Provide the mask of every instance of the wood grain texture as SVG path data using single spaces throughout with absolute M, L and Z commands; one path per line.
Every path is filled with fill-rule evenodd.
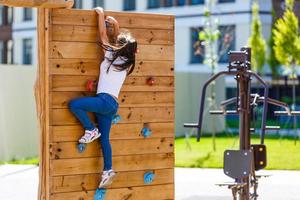
M 122 117 L 121 121 L 117 124 L 130 123 L 138 123 L 145 122 L 143 123 L 156 122 L 170 122 L 174 121 L 175 116 L 174 115 L 174 107 L 151 107 L 139 108 L 132 107 L 128 108 L 119 108 L 118 114 Z M 75 116 L 71 113 L 69 109 L 53 109 L 51 110 L 50 119 L 50 124 L 53 125 L 70 125 L 79 124 L 79 122 Z M 88 113 L 88 115 L 93 122 L 96 122 L 96 117 L 94 113 Z
M 68 102 L 73 99 L 82 97 L 95 96 L 96 87 L 93 91 L 87 91 L 86 86 L 87 81 L 92 80 L 97 81 L 99 74 L 99 66 L 103 58 L 103 53 L 97 42 L 99 38 L 97 31 L 97 14 L 92 10 L 58 9 L 39 9 L 39 69 L 35 89 L 41 136 L 40 143 L 40 169 L 39 200 L 65 200 L 72 199 L 84 200 L 93 199 L 95 190 L 100 180 L 100 173 L 103 168 L 103 157 L 99 140 L 87 145 L 86 151 L 80 154 L 77 151 L 77 142 L 84 132 L 83 127 L 68 108 Z M 117 175 L 112 185 L 107 189 L 106 200 L 139 200 L 143 199 L 152 200 L 169 200 L 174 199 L 174 93 L 174 16 L 166 15 L 138 13 L 104 12 L 114 17 L 119 21 L 121 27 L 129 30 L 138 41 L 140 51 L 136 60 L 136 67 L 133 73 L 127 77 L 119 96 L 120 107 L 118 113 L 123 119 L 111 128 L 110 137 L 113 154 L 113 169 L 117 171 Z M 149 171 L 154 172 L 156 179 L 149 185 L 144 183 L 143 178 L 144 174 Z M 146 126 L 153 132 L 149 138 L 144 138 L 140 131 Z M 97 126 L 97 121 L 94 113 L 88 113 L 91 119 Z M 154 78 L 154 84 L 148 86 L 147 82 L 148 78 Z
M 70 192 L 81 191 L 86 192 L 89 190 L 93 190 L 98 187 L 100 175 L 100 173 L 96 173 L 94 174 L 71 175 L 63 176 L 55 176 L 51 178 L 52 185 L 51 186 L 51 190 L 53 193 Z M 107 188 L 109 189 L 129 187 L 145 186 L 144 180 L 143 182 L 143 177 L 145 173 L 149 172 L 149 170 L 141 170 L 139 171 L 132 171 L 118 172 L 117 176 L 115 177 L 112 185 Z M 169 169 L 161 169 L 151 170 L 155 175 L 155 180 L 151 183 L 147 185 L 174 184 L 174 167 Z
M 119 95 L 119 107 L 150 107 L 161 106 L 159 107 L 166 106 L 174 106 L 174 93 L 169 91 L 165 92 L 153 92 L 141 91 L 139 92 L 121 92 Z M 94 92 L 52 92 L 51 95 L 51 101 L 52 103 L 51 108 L 68 108 L 68 102 L 69 102 L 73 99 L 84 97 L 94 97 L 96 96 Z
M 116 189 L 111 189 L 107 190 L 107 192 L 105 196 L 105 200 L 141 200 L 141 197 L 146 197 L 147 200 L 174 200 L 174 184 L 166 184 L 162 185 L 153 185 L 141 187 L 132 187 Z M 52 199 L 55 200 L 72 200 L 76 199 L 81 200 L 93 200 L 93 195 L 94 197 L 95 190 L 91 190 L 87 191 L 78 192 L 64 193 L 57 193 L 52 195 Z
M 70 41 L 75 42 L 94 42 L 99 41 L 98 27 L 85 26 L 67 25 L 53 25 L 53 32 L 52 36 L 53 41 L 57 41 L 68 42 Z M 128 29 L 133 36 L 138 42 L 138 44 L 146 44 L 167 45 L 174 45 L 174 31 L 170 30 L 156 30 L 141 28 L 132 28 Z
M 50 74 L 55 75 L 83 75 L 81 76 L 88 75 L 99 75 L 100 70 L 100 65 L 101 59 L 50 59 Z M 137 60 L 134 70 L 130 76 L 173 76 L 174 72 L 174 63 L 171 61 L 145 61 Z
M 85 131 L 81 125 L 61 125 L 59 126 L 50 126 L 50 142 L 73 142 L 78 141 L 78 137 L 79 139 Z M 142 138 L 141 131 L 144 126 L 144 122 L 140 123 L 122 124 L 112 125 L 110 135 L 110 140 L 129 139 L 138 139 Z M 151 129 L 152 133 L 151 138 L 155 138 L 174 137 L 174 126 L 173 122 L 163 122 L 165 123 L 158 122 L 160 123 L 146 123 L 149 128 Z
M 154 78 L 154 83 L 153 85 L 149 85 L 148 86 L 147 81 L 150 77 L 146 76 L 143 77 L 139 76 L 128 76 L 125 80 L 121 89 L 122 92 L 127 91 L 174 91 L 174 76 L 160 77 L 151 76 L 152 77 Z M 87 91 L 86 85 L 88 81 L 95 81 L 97 84 L 98 76 L 79 76 L 65 75 L 67 76 L 61 75 L 54 75 L 52 76 L 51 77 L 51 90 L 54 91 Z M 93 92 L 96 92 L 97 87 L 98 86 L 94 87 Z
M 174 16 L 170 15 L 153 14 L 139 13 L 126 13 L 126 14 L 118 12 L 106 11 L 105 15 L 113 16 L 119 23 L 121 28 L 134 28 L 155 29 L 163 29 L 174 30 Z M 95 11 L 91 10 L 85 10 L 63 9 L 54 9 L 52 16 L 52 24 L 69 25 L 94 26 L 97 26 L 97 15 Z
M 163 153 L 170 153 L 174 151 L 174 143 L 173 138 L 148 138 L 146 139 L 141 137 L 140 139 L 131 139 L 113 140 L 111 141 L 112 153 L 115 156 L 129 155 L 140 154 Z M 103 156 L 99 139 L 90 144 L 87 145 L 86 150 L 82 153 L 78 153 L 77 146 L 78 142 L 70 142 L 50 143 L 50 159 L 78 158 L 95 157 L 103 157 Z
M 58 42 L 54 41 L 50 43 L 50 58 L 59 59 L 68 59 L 72 58 L 79 59 L 77 58 L 84 59 L 96 59 L 98 60 L 103 57 L 103 52 L 99 44 L 95 43 L 87 42 Z M 158 61 L 156 60 L 165 61 L 170 61 L 174 60 L 174 56 L 173 45 L 147 45 L 139 44 L 139 52 L 136 57 L 136 59 L 145 61 L 143 60 Z
M 49 189 L 47 182 L 47 178 L 48 174 L 46 168 L 47 170 L 47 163 L 49 162 L 47 158 L 47 154 L 46 131 L 46 125 L 45 121 L 46 117 L 45 114 L 45 110 L 46 110 L 44 101 L 42 100 L 46 98 L 45 88 L 47 85 L 45 82 L 45 75 L 46 77 L 45 68 L 46 57 L 45 54 L 45 32 L 44 32 L 46 24 L 45 23 L 45 9 L 39 8 L 38 11 L 38 20 L 37 25 L 38 33 L 38 38 L 39 46 L 43 49 L 38 52 L 38 57 L 39 63 L 36 75 L 36 79 L 34 87 L 34 92 L 36 105 L 37 115 L 39 130 L 39 155 L 40 159 L 39 164 L 39 175 L 38 196 L 38 200 L 43 200 L 50 199 L 47 196 L 47 192 Z
M 117 172 L 122 171 L 152 170 L 157 169 L 172 168 L 174 165 L 174 153 L 165 153 L 161 154 L 142 154 L 138 155 L 116 156 L 112 156 L 112 163 L 113 167 Z M 64 159 L 50 160 L 50 172 L 51 176 L 66 175 L 84 174 L 95 173 L 99 173 L 103 168 L 103 157 L 93 157 L 91 158 L 80 158 Z
M 74 4 L 74 0 L 35 0 L 0 0 L 0 4 L 7 6 L 22 7 L 30 7 L 47 8 L 70 8 Z

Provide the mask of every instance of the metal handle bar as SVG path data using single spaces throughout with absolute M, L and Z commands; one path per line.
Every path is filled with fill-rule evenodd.
M 300 115 L 300 111 L 289 111 L 291 112 L 283 111 L 274 111 L 274 114 L 277 116 L 299 116 Z
M 209 84 L 215 80 L 219 77 L 223 75 L 236 75 L 237 73 L 238 72 L 228 71 L 222 71 L 214 75 L 209 79 L 207 80 L 203 86 L 202 91 L 200 106 L 199 116 L 198 120 L 198 124 L 195 124 L 195 123 L 192 125 L 188 123 L 185 124 L 184 127 L 191 128 L 197 128 L 197 142 L 199 142 L 200 141 L 202 125 L 203 118 L 203 114 L 205 102 L 206 90 Z

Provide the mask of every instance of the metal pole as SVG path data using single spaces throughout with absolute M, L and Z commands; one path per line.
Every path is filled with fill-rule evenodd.
M 238 73 L 237 77 L 239 85 L 239 119 L 240 117 L 239 122 L 240 143 L 240 150 L 249 150 L 250 148 L 250 89 L 249 91 L 250 76 L 242 71 L 241 73 Z M 240 200 L 249 200 L 249 177 L 244 178 L 240 181 L 247 184 L 244 187 L 244 189 L 240 195 Z
M 250 92 L 251 75 L 248 73 L 246 73 L 248 67 L 250 68 L 250 63 L 249 66 L 242 68 L 241 67 L 237 75 L 237 76 L 239 87 L 239 105 L 238 109 L 239 113 L 239 122 L 240 144 L 240 150 L 248 150 L 251 148 L 250 141 L 250 120 L 251 116 L 250 101 Z M 249 177 L 248 177 L 241 179 L 241 182 L 246 183 L 240 195 L 240 200 L 249 200 L 250 189 L 250 181 Z M 251 53 L 249 49 L 241 49 L 247 51 L 248 55 L 246 60 L 250 62 Z

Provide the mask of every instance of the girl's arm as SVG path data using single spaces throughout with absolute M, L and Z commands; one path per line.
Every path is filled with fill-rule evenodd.
M 100 39 L 100 40 L 103 44 L 107 44 L 109 43 L 108 39 L 107 34 L 106 26 L 104 18 L 104 12 L 102 7 L 98 7 L 96 8 L 95 9 L 96 13 L 97 11 L 98 17 L 98 28 Z

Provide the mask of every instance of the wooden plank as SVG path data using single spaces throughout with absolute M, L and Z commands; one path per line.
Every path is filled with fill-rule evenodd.
M 47 84 L 45 84 L 46 74 L 46 46 L 45 37 L 46 35 L 44 31 L 46 26 L 46 18 L 48 17 L 48 13 L 46 13 L 45 9 L 39 8 L 38 11 L 38 22 L 37 20 L 38 40 L 39 46 L 42 49 L 38 53 L 38 61 L 39 61 L 34 88 L 34 92 L 36 104 L 37 115 L 39 130 L 39 154 L 40 158 L 39 165 L 39 177 L 38 194 L 37 196 L 38 200 L 43 200 L 47 198 L 49 193 L 48 180 L 48 164 L 49 166 L 48 153 L 47 138 L 46 125 L 45 121 L 47 116 L 45 114 L 45 103 L 43 100 L 47 97 L 46 90 Z
M 57 74 L 68 75 L 99 75 L 100 59 L 50 59 L 50 73 L 53 75 Z
M 98 187 L 99 183 L 99 172 L 94 174 L 73 175 L 65 176 L 59 176 L 51 177 L 51 183 L 52 181 L 51 189 L 52 193 L 69 192 L 82 191 L 86 192 L 89 190 L 93 190 Z M 147 170 L 142 170 L 140 171 L 132 171 L 118 172 L 117 176 L 114 179 L 113 184 L 106 189 L 111 189 L 125 187 L 145 186 L 143 175 L 149 171 Z M 153 182 L 148 185 L 170 184 L 174 183 L 174 168 L 169 169 L 159 169 L 151 171 L 155 174 L 155 178 Z
M 131 123 L 148 122 L 146 123 L 153 122 L 170 122 L 174 120 L 174 107 L 150 107 L 140 108 L 130 107 L 128 108 L 119 108 L 118 114 L 120 115 L 122 119 L 119 123 Z M 71 113 L 69 109 L 52 109 L 52 111 L 50 117 L 50 124 L 53 125 L 67 125 L 78 124 L 79 122 L 75 116 Z M 95 122 L 95 114 L 93 113 L 88 113 L 88 115 L 93 122 Z
M 63 126 L 50 126 L 50 142 L 73 142 L 78 141 L 78 138 L 80 138 L 84 132 L 82 125 L 71 125 L 67 126 L 61 125 Z M 127 139 L 139 139 L 144 136 L 141 135 L 141 131 L 144 125 L 144 123 L 127 124 L 119 124 L 111 126 L 110 136 L 110 140 Z M 167 122 L 163 123 L 149 123 L 146 125 L 151 129 L 152 133 L 150 137 L 153 138 L 174 137 L 174 126 L 173 122 Z
M 142 27 L 146 29 L 163 29 L 174 30 L 174 15 L 149 14 L 143 13 L 131 13 L 127 12 L 125 13 L 106 11 L 104 15 L 109 15 L 114 17 L 119 23 L 121 28 L 138 28 Z M 52 20 L 52 24 L 71 25 L 97 26 L 97 15 L 95 11 L 91 10 L 86 10 L 64 9 L 57 9 L 53 11 Z
M 70 42 L 70 41 L 77 42 L 94 42 L 98 41 L 98 27 L 85 26 L 67 25 L 53 25 L 53 33 L 52 37 L 53 41 L 57 41 Z M 133 37 L 137 40 L 139 44 L 173 45 L 174 43 L 174 31 L 170 30 L 155 30 L 140 28 L 134 29 L 127 29 L 132 33 Z
M 122 107 L 151 107 L 163 105 L 168 106 L 173 106 L 174 104 L 174 93 L 172 92 L 149 92 L 145 91 L 147 92 L 121 92 L 119 95 L 119 106 Z M 92 97 L 96 96 L 94 92 L 52 92 L 51 99 L 52 97 L 51 101 L 52 103 L 51 108 L 68 108 L 68 102 L 72 100 L 72 99 L 84 97 Z
M 95 42 L 94 43 L 88 42 L 57 42 L 53 41 L 55 42 L 50 42 L 50 58 L 65 58 L 95 59 L 99 59 L 103 57 L 103 51 L 101 51 L 100 45 Z M 174 54 L 173 45 L 146 45 L 140 44 L 142 45 L 138 45 L 139 51 L 136 57 L 140 60 L 159 60 L 170 61 L 174 60 Z
M 174 184 L 165 184 L 163 185 L 152 185 L 140 187 L 133 187 L 114 189 L 110 189 L 106 191 L 105 200 L 139 200 L 143 199 L 152 200 L 174 200 Z M 55 200 L 72 200 L 76 199 L 81 200 L 93 200 L 94 196 L 95 190 L 90 190 L 88 191 L 77 192 L 67 193 L 60 193 L 52 194 L 52 199 Z
M 50 74 L 55 75 L 98 75 L 100 70 L 100 60 L 96 59 L 50 59 Z M 131 76 L 174 76 L 174 61 L 143 61 L 137 60 L 135 68 Z
M 122 92 L 127 91 L 174 91 L 174 78 L 173 76 L 163 77 L 153 77 L 155 82 L 152 86 L 151 86 L 147 84 L 147 80 L 149 77 L 132 76 L 128 76 L 125 80 L 123 85 L 121 89 Z M 65 75 L 67 76 L 61 75 L 54 75 L 52 76 L 51 77 L 51 90 L 54 91 L 87 91 L 86 86 L 87 82 L 90 80 L 96 81 L 97 83 L 98 76 L 77 76 Z M 96 86 L 93 91 L 94 92 L 96 92 Z
M 169 138 L 139 138 L 141 139 L 113 140 L 111 141 L 112 151 L 113 156 L 131 155 L 138 154 L 169 153 L 173 152 L 174 148 L 174 138 Z M 79 153 L 77 149 L 77 142 L 70 142 L 50 143 L 50 158 L 53 159 L 76 158 L 97 157 L 103 157 L 101 146 L 99 140 L 98 140 L 88 145 L 86 149 L 83 153 Z
M 45 39 L 44 41 L 40 40 L 45 44 L 44 48 L 45 48 L 44 54 L 45 52 L 45 66 L 44 64 L 45 70 L 45 82 L 43 83 L 45 86 L 45 98 L 41 100 L 45 105 L 44 113 L 46 117 L 44 123 L 46 128 L 44 137 L 46 138 L 45 141 L 46 150 L 44 159 L 48 160 L 47 161 L 46 170 L 46 200 L 51 198 L 50 197 L 51 192 L 50 189 L 51 184 L 50 181 L 50 157 L 48 152 L 50 151 L 49 148 L 49 135 L 50 115 L 50 106 L 51 104 L 49 96 L 50 96 L 50 88 L 51 88 L 49 84 L 50 83 L 49 70 L 49 61 L 48 61 L 50 54 L 49 44 L 51 40 L 51 26 L 49 20 L 50 17 L 52 12 L 52 9 L 45 9 L 45 16 L 44 21 L 45 19 L 45 25 L 44 30 L 41 30 L 42 33 L 43 31 L 45 35 Z M 43 48 L 43 45 L 40 47 Z
M 140 200 L 142 196 L 151 199 L 174 199 L 174 79 L 174 16 L 146 14 L 107 12 L 118 20 L 123 28 L 128 28 L 138 40 L 140 52 L 137 57 L 136 68 L 131 76 L 127 77 L 119 97 L 120 106 L 119 113 L 123 118 L 117 125 L 113 125 L 110 134 L 113 153 L 113 167 L 118 174 L 112 186 L 107 191 L 106 199 L 133 199 Z M 46 171 L 50 179 L 46 180 L 47 193 L 52 195 L 38 200 L 60 199 L 93 199 L 94 191 L 98 184 L 103 166 L 103 159 L 99 141 L 94 142 L 88 145 L 85 153 L 79 154 L 76 147 L 77 141 L 83 133 L 83 129 L 79 122 L 69 110 L 67 104 L 72 99 L 83 96 L 95 96 L 95 91 L 87 92 L 85 87 L 87 80 L 96 80 L 99 76 L 99 65 L 103 56 L 101 49 L 97 44 L 97 16 L 95 11 L 79 10 L 55 9 L 51 14 L 51 18 L 43 18 L 48 21 L 54 25 L 46 29 L 51 33 L 45 36 L 51 41 L 48 47 L 50 59 L 46 57 L 48 78 L 45 82 L 50 91 L 45 91 L 47 95 L 46 114 L 49 118 L 45 133 L 48 141 L 42 145 L 49 150 L 44 151 L 47 161 L 50 165 Z M 143 182 L 143 175 L 150 170 L 154 172 L 157 178 L 152 184 L 145 186 Z M 146 121 L 152 132 L 150 138 L 144 139 L 140 132 Z M 155 77 L 155 83 L 152 87 L 146 84 L 147 77 Z M 92 120 L 96 123 L 94 113 L 88 113 Z
M 165 153 L 161 154 L 148 154 L 120 156 L 113 156 L 112 159 L 113 167 L 116 172 L 123 171 L 129 171 L 162 169 L 167 168 L 172 168 L 174 165 L 174 153 Z M 91 158 L 84 158 L 64 159 L 50 160 L 50 172 L 51 176 L 66 175 L 84 174 L 93 173 L 98 173 L 103 170 L 103 157 L 93 157 Z
M 29 7 L 48 8 L 69 8 L 73 6 L 74 2 L 74 0 L 46 0 L 48 1 L 42 0 L 0 0 L 0 4 L 7 6 L 14 7 Z
M 102 52 L 100 46 L 95 43 L 72 42 L 51 42 L 50 45 L 50 58 L 77 58 L 84 59 L 82 58 L 91 59 L 98 59 L 103 58 L 103 50 Z

